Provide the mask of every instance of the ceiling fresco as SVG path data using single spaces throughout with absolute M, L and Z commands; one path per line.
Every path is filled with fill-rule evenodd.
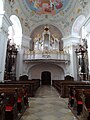
M 32 11 L 39 15 L 44 14 L 49 14 L 54 15 L 60 12 L 60 11 L 65 9 L 68 4 L 70 0 L 24 0 L 24 2 L 27 6 L 30 11 L 32 12 Z
M 27 15 L 31 15 L 27 17 L 31 17 L 29 18 L 33 17 L 31 18 L 35 17 L 35 19 L 36 19 L 43 18 L 41 19 L 45 18 L 44 16 L 48 15 L 49 19 L 50 18 L 52 17 L 56 19 L 56 16 L 57 18 L 59 14 L 59 18 L 62 17 L 63 17 L 70 13 L 75 5 L 76 1 L 77 0 L 22 0 L 22 1 L 21 5 L 23 2 L 23 8 L 24 10 L 24 7 L 29 14 Z M 27 13 L 25 11 L 25 16 Z

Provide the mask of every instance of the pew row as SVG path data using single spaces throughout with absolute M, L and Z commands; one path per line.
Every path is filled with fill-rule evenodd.
M 64 98 L 68 98 L 69 96 L 69 90 L 68 86 L 71 85 L 90 85 L 90 83 L 88 82 L 81 82 L 73 81 L 59 80 L 53 80 L 52 82 L 52 86 L 55 87 L 60 94 L 60 96 Z
M 27 84 L 28 88 L 28 96 L 30 97 L 34 97 L 37 89 L 40 87 L 40 80 L 38 79 L 32 79 L 34 80 L 29 80 L 17 81 L 13 81 L 5 82 L 5 84 L 12 84 L 17 85 L 15 84 L 25 85 L 26 86 Z
M 28 98 L 26 102 L 26 97 L 24 91 L 24 89 L 22 88 L 4 88 L 6 87 L 2 88 L 4 87 L 0 88 L 0 109 L 1 113 L 0 116 L 1 120 L 17 120 L 18 118 L 18 113 L 22 113 L 26 108 L 27 105 L 28 107 Z
M 84 88 L 84 86 L 73 86 L 75 87 L 69 86 L 70 91 L 69 94 L 69 100 L 68 105 L 71 110 L 74 114 L 76 116 L 78 116 L 76 117 L 80 120 L 90 120 L 90 87 L 88 86 Z
M 34 97 L 35 95 L 36 90 L 37 90 L 40 85 L 40 80 L 26 80 L 22 81 L 5 81 L 5 83 L 0 83 L 0 118 L 1 118 L 0 120 L 18 120 L 23 112 L 25 111 L 28 106 L 28 97 Z

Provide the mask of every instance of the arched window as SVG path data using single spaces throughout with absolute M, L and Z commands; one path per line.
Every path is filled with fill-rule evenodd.
M 16 44 L 16 46 L 20 48 L 21 47 L 22 35 L 22 29 L 21 24 L 17 16 L 13 15 L 10 17 L 10 19 L 13 25 L 9 27 L 9 34 L 8 38 L 11 39 L 11 44 L 14 44 L 12 43 Z

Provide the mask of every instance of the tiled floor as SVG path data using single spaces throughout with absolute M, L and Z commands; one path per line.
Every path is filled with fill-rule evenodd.
M 24 114 L 21 118 L 20 120 L 77 120 L 73 115 L 69 109 L 68 108 L 68 99 L 65 99 L 64 97 L 64 99 L 60 97 L 57 91 L 51 86 L 43 86 L 39 88 L 37 92 L 35 97 L 34 98 L 30 98 L 29 101 L 30 107 L 26 110 Z

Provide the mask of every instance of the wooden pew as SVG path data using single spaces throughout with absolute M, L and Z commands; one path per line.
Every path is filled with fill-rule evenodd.
M 17 104 L 17 106 L 18 112 L 22 112 L 24 108 L 24 104 L 26 107 L 28 104 L 28 97 L 25 96 L 29 95 L 27 96 L 34 96 L 36 91 L 40 85 L 40 81 L 38 80 L 34 80 L 30 81 L 21 81 L 7 82 L 3 83 L 5 84 L 1 83 L 0 86 L 0 88 L 3 88 L 1 89 L 6 88 L 17 88 L 15 87 L 20 88 L 21 88 L 22 90 L 23 86 L 26 92 L 24 92 L 24 94 L 23 98 L 24 96 L 23 101 L 23 105 L 22 102 L 19 102 L 21 101 L 20 98 L 16 101 L 18 101 Z M 27 95 L 26 94 L 27 92 Z
M 13 120 L 17 118 L 17 103 L 16 105 L 17 101 L 16 97 L 17 99 L 16 94 L 17 94 L 15 90 L 15 89 L 8 88 L 10 89 L 6 88 L 0 88 L 0 94 L 3 94 L 2 102 L 3 102 L 4 107 L 1 112 L 2 112 L 2 120 Z
M 67 97 L 68 97 L 68 89 L 67 85 L 73 84 L 77 83 L 75 81 L 71 81 L 70 79 L 70 81 L 64 80 L 56 80 L 52 81 L 53 84 L 52 85 L 57 89 L 60 94 L 60 96 L 64 98 Z
M 82 118 L 89 120 L 90 120 L 90 89 L 86 91 L 83 91 L 82 98 L 83 103 L 83 107 Z
M 70 81 L 64 81 L 60 80 L 62 81 L 58 80 L 59 81 L 55 80 L 54 80 L 52 85 L 57 89 L 60 94 L 60 96 L 64 98 L 69 97 L 69 90 L 68 86 L 71 85 L 90 85 L 90 83 L 88 82 L 84 82 Z
M 87 84 L 83 85 L 70 85 L 68 86 L 69 90 L 69 104 L 72 108 L 74 104 L 73 100 L 75 96 L 76 91 L 75 90 L 79 89 L 83 90 L 84 89 L 90 89 L 90 85 L 85 85 Z
M 85 89 L 82 85 L 82 88 L 77 89 L 79 88 L 74 88 L 74 91 L 73 89 L 70 95 L 73 95 L 73 98 L 74 102 L 72 103 L 74 103 L 72 107 L 69 103 L 69 107 L 75 115 L 76 116 L 77 114 L 78 119 L 81 120 L 90 120 L 90 88 L 88 85 Z M 71 100 L 68 101 L 71 102 Z
M 5 120 L 5 109 L 4 98 L 4 94 L 1 94 L 0 92 L 0 120 Z
M 40 80 L 38 79 L 35 79 L 31 80 L 27 80 L 19 81 L 15 81 L 11 82 L 13 81 L 5 82 L 7 84 L 17 84 L 28 85 L 29 86 L 28 93 L 29 98 L 30 97 L 34 97 L 37 89 L 40 87 Z
M 20 100 L 21 96 L 20 97 L 21 93 L 20 92 L 18 93 L 17 106 L 17 110 L 18 112 L 22 112 L 23 107 L 24 105 L 27 106 L 28 102 L 26 95 L 27 92 L 27 94 L 29 96 L 34 96 L 36 91 L 40 85 L 40 80 L 36 80 L 35 79 L 33 80 L 18 81 L 12 81 L 14 82 L 9 81 L 4 83 L 1 83 L 0 86 L 1 92 L 6 92 L 5 89 L 8 89 L 7 94 L 8 92 L 8 97 L 11 92 L 8 90 L 16 88 L 22 88 L 20 89 L 24 88 L 24 89 L 26 92 L 25 92 L 24 93 L 23 98 L 24 96 L 23 100 L 23 104 L 22 101 L 20 104 L 21 98 Z M 4 114 L 0 114 L 2 117 L 6 115 L 5 114 L 6 105 L 5 105 L 3 110 L 4 112 Z M 12 114 L 15 116 L 15 117 L 13 117 L 13 119 L 17 116 L 17 115 Z M 11 119 L 12 119 L 12 118 L 10 118 L 8 116 L 7 120 L 8 118 Z M 3 106 L 0 107 L 2 109 Z M 4 120 L 4 118 L 1 119 Z
M 64 82 L 64 80 L 52 80 L 52 86 L 57 89 L 57 90 L 61 95 L 61 82 Z
M 0 83 L 0 93 L 4 93 L 5 94 L 5 98 L 3 102 L 4 102 L 5 108 L 5 118 L 6 120 L 10 119 L 8 120 L 13 120 L 17 118 L 18 113 L 19 113 L 23 112 L 26 108 L 25 105 L 26 107 L 27 103 L 25 103 L 24 98 L 25 92 L 23 87 L 19 85 L 10 85 L 12 84 L 8 85 L 2 85 L 4 84 L 1 85 Z

